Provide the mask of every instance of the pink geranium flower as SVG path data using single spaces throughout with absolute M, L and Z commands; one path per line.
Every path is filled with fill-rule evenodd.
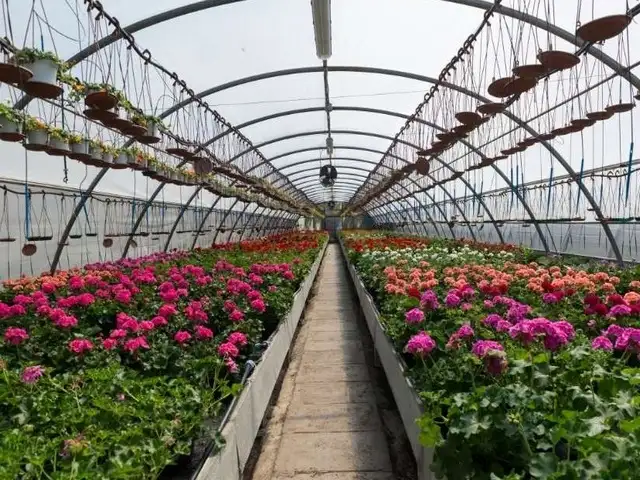
M 178 343 L 183 344 L 187 342 L 191 339 L 191 334 L 186 331 L 182 330 L 177 332 L 174 336 L 174 340 Z
M 21 380 L 23 383 L 31 385 L 36 383 L 40 377 L 44 374 L 44 369 L 38 365 L 31 366 L 25 367 L 21 375 Z
M 77 355 L 81 355 L 93 349 L 93 343 L 87 339 L 73 339 L 68 344 L 68 349 L 72 352 Z
M 8 343 L 14 345 L 19 345 L 28 339 L 29 339 L 29 335 L 25 329 L 16 327 L 8 327 L 4 334 L 4 340 Z

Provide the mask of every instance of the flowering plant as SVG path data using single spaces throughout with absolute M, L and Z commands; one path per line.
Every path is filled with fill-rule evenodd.
M 46 478 L 155 478 L 182 455 L 190 455 L 195 439 L 212 437 L 207 428 L 223 411 L 240 388 L 239 382 L 246 361 L 259 359 L 263 343 L 271 335 L 292 304 L 293 298 L 327 235 L 303 232 L 265 239 L 248 244 L 154 254 L 140 258 L 100 263 L 44 276 L 6 281 L 0 295 L 0 411 L 0 478 L 20 478 L 34 475 Z
M 458 241 L 409 238 L 360 232 L 344 232 L 344 241 L 350 259 L 376 303 L 387 333 L 406 363 L 408 374 L 423 402 L 424 414 L 419 421 L 422 443 L 435 448 L 432 468 L 439 478 L 513 479 L 544 478 L 634 478 L 640 456 L 636 447 L 640 433 L 640 424 L 637 420 L 640 377 L 640 283 L 637 270 L 586 263 L 578 267 L 564 264 L 562 258 L 542 258 L 532 261 L 531 253 L 513 246 L 491 246 Z

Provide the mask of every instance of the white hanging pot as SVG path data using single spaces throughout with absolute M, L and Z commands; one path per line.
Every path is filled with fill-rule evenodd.
M 113 162 L 114 162 L 114 158 L 113 154 L 108 152 L 104 152 L 102 156 L 102 160 L 103 164 L 106 164 L 103 166 L 112 166 Z
M 128 167 L 129 165 L 130 160 L 131 156 L 126 152 L 120 152 L 118 156 L 115 159 L 113 163 L 113 168 L 118 169 L 123 169 Z
M 16 142 L 20 141 L 24 139 L 24 135 L 22 132 L 21 125 L 18 124 L 0 115 L 0 139 L 9 142 Z
M 143 135 L 136 136 L 136 140 L 141 143 L 148 144 L 154 144 L 160 142 L 161 138 L 158 126 L 155 122 L 149 121 L 147 124 L 146 131 Z
M 57 82 L 58 65 L 54 61 L 47 59 L 39 59 L 32 63 L 25 66 L 33 73 L 33 77 L 24 84 L 23 90 L 30 95 L 36 97 L 46 99 L 51 99 L 56 98 L 62 94 L 63 90 Z
M 71 151 L 67 139 L 49 138 L 49 139 L 47 153 L 53 156 L 61 156 L 68 155 Z
M 48 149 L 48 133 L 46 129 L 38 129 L 27 132 L 27 142 L 24 146 L 25 149 L 32 151 L 44 151 Z
M 89 141 L 85 139 L 77 143 L 70 144 L 71 153 L 69 154 L 69 158 L 80 161 L 84 161 L 91 158 Z

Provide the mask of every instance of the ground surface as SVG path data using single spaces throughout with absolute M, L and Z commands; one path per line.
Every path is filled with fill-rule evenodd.
M 328 248 L 314 287 L 314 294 L 306 310 L 303 322 L 294 344 L 289 365 L 283 375 L 279 390 L 274 397 L 268 417 L 245 473 L 245 480 L 410 480 L 415 478 L 415 467 L 400 419 L 385 387 L 384 376 L 374 365 L 370 340 L 359 316 L 359 308 L 351 288 L 347 270 L 339 248 L 335 243 Z

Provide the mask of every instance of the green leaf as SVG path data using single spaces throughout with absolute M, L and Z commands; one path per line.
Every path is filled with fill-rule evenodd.
M 533 478 L 545 479 L 554 474 L 557 464 L 557 457 L 552 453 L 545 453 L 534 456 L 529 467 L 529 472 Z
M 595 436 L 609 429 L 609 427 L 606 423 L 606 418 L 601 416 L 597 416 L 599 417 L 594 417 L 584 421 L 588 428 L 587 435 L 590 436 Z

